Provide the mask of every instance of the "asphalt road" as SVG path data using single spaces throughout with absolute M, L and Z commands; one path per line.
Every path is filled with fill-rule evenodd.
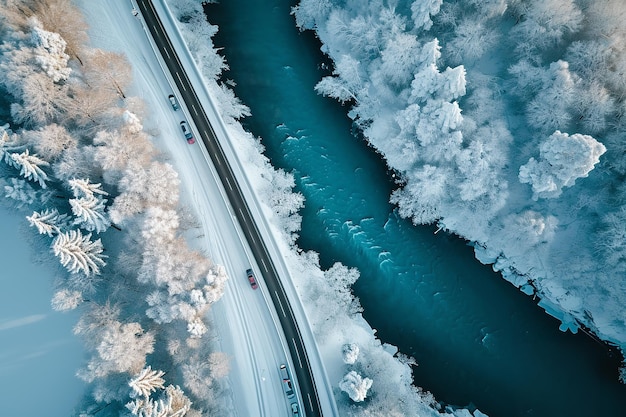
M 296 376 L 300 390 L 301 404 L 307 416 L 322 416 L 319 399 L 307 354 L 297 323 L 281 282 L 264 242 L 255 223 L 239 186 L 212 127 L 206 115 L 158 16 L 150 0 L 137 0 L 137 4 L 146 24 L 179 91 L 190 113 L 192 121 L 200 135 L 196 139 L 204 143 L 223 185 L 234 212 L 258 265 L 262 271 L 262 278 L 265 282 L 274 305 L 287 341 L 294 366 L 290 370 Z M 242 265 L 242 279 L 244 279 L 245 267 Z

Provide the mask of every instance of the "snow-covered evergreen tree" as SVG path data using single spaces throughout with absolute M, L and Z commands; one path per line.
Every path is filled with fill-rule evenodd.
M 101 183 L 92 183 L 87 179 L 78 179 L 74 178 L 68 181 L 73 194 L 77 198 L 83 198 L 96 197 L 96 195 L 105 196 L 109 194 L 101 189 Z
M 443 2 L 443 0 L 416 0 L 411 5 L 412 18 L 416 28 L 418 29 L 429 30 L 432 26 L 433 22 L 430 18 L 438 13 Z
M 5 197 L 13 199 L 17 202 L 18 207 L 31 204 L 38 199 L 38 194 L 36 190 L 26 181 L 21 179 L 11 177 L 9 181 L 10 185 L 4 185 Z
M 344 363 L 349 364 L 354 364 L 358 358 L 360 349 L 358 345 L 354 343 L 350 343 L 342 345 L 342 358 Z
M 128 382 L 133 391 L 133 396 L 142 396 L 146 398 L 150 397 L 151 393 L 159 389 L 163 389 L 165 380 L 161 377 L 165 376 L 165 372 L 158 370 L 152 370 L 151 365 L 145 368 L 137 375 Z
M 519 182 L 531 184 L 534 194 L 533 198 L 554 198 L 560 195 L 563 187 L 572 187 L 578 178 L 587 177 L 589 173 L 599 161 L 600 157 L 606 150 L 605 146 L 588 135 L 575 134 L 571 136 L 558 130 L 540 145 L 540 157 L 538 161 L 532 158 L 524 165 L 519 168 Z
M 35 212 L 30 216 L 26 217 L 30 225 L 36 227 L 40 235 L 41 234 L 45 234 L 52 238 L 56 234 L 61 233 L 61 231 L 67 227 L 69 218 L 66 214 L 62 214 L 57 211 L 57 209 L 46 209 L 41 212 Z
M 4 124 L 6 125 L 0 126 L 0 158 L 6 163 L 13 166 L 13 161 L 11 158 L 11 154 L 24 152 L 27 148 L 27 144 L 24 140 L 22 136 L 12 133 L 9 128 L 9 124 Z
M 126 404 L 126 408 L 134 415 L 141 417 L 182 417 L 190 414 L 192 402 L 185 395 L 183 391 L 178 386 L 168 385 L 161 394 L 161 398 L 157 400 L 147 397 L 135 399 Z
M 50 78 L 57 83 L 68 79 L 71 73 L 71 69 L 68 65 L 69 57 L 65 52 L 66 44 L 65 40 L 58 34 L 44 30 L 37 19 L 33 19 L 31 37 L 32 41 L 35 46 L 36 61 Z
M 76 273 L 83 273 L 87 275 L 96 274 L 100 274 L 100 268 L 106 265 L 104 259 L 107 256 L 102 254 L 103 247 L 100 239 L 92 242 L 90 234 L 83 236 L 79 230 L 69 230 L 71 231 L 61 233 L 53 240 L 52 245 L 53 252 L 59 259 L 61 263 L 69 272 Z
M 368 378 L 364 378 L 359 374 L 355 371 L 349 371 L 343 378 L 339 383 L 339 388 L 343 391 L 347 393 L 351 399 L 355 402 L 361 402 L 365 400 L 367 395 L 368 390 L 372 387 L 373 381 Z
M 191 338 L 201 338 L 208 330 L 206 326 L 202 320 L 198 316 L 191 321 L 188 322 L 187 329 L 188 333 L 191 335 Z
M 70 206 L 75 217 L 74 224 L 88 231 L 95 231 L 96 233 L 100 233 L 106 231 L 110 225 L 110 221 L 105 213 L 105 204 L 107 200 L 100 197 L 90 196 L 92 197 L 85 197 L 69 199 Z
M 11 155 L 12 165 L 20 169 L 20 175 L 30 181 L 38 183 L 43 188 L 47 188 L 46 182 L 48 179 L 48 175 L 43 171 L 41 167 L 49 166 L 49 163 L 39 158 L 38 156 L 30 154 L 27 148 L 23 153 L 12 153 Z

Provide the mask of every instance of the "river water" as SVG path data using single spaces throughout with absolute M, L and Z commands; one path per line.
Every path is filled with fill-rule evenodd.
M 244 126 L 262 139 L 272 163 L 295 174 L 298 190 L 307 198 L 299 246 L 319 252 L 323 266 L 327 267 L 336 261 L 359 268 L 361 276 L 354 289 L 364 308 L 364 315 L 382 341 L 396 345 L 404 353 L 415 357 L 420 365 L 415 371 L 415 383 L 432 392 L 439 401 L 462 406 L 473 404 L 492 417 L 537 416 L 577 416 L 626 415 L 626 387 L 617 382 L 618 358 L 610 355 L 605 347 L 585 335 L 560 332 L 556 321 L 543 312 L 530 297 L 524 295 L 491 270 L 474 259 L 472 249 L 459 239 L 442 233 L 434 234 L 434 227 L 415 227 L 398 216 L 388 199 L 394 183 L 381 158 L 358 137 L 346 115 L 348 108 L 317 95 L 312 88 L 326 72 L 321 68 L 329 62 L 319 51 L 320 46 L 312 33 L 299 33 L 289 12 L 295 2 L 284 0 L 224 0 L 206 7 L 209 21 L 221 28 L 214 42 L 223 49 L 231 69 L 224 76 L 237 82 L 236 93 L 251 109 L 254 115 L 244 121 Z

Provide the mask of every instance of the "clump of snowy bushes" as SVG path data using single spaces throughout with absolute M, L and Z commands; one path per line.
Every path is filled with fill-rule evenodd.
M 39 236 L 35 243 L 58 260 L 59 276 L 51 306 L 57 310 L 82 309 L 82 315 L 73 331 L 84 339 L 90 357 L 77 376 L 91 384 L 91 393 L 79 407 L 81 415 L 196 416 L 220 411 L 221 380 L 228 372 L 228 357 L 215 351 L 208 333 L 206 314 L 211 305 L 221 298 L 227 277 L 224 269 L 190 247 L 183 235 L 182 208 L 179 201 L 179 175 L 155 148 L 141 123 L 142 102 L 125 94 L 131 82 L 131 69 L 123 55 L 88 47 L 85 23 L 79 10 L 67 0 L 0 1 L 2 44 L 0 48 L 0 86 L 12 101 L 9 121 L 0 130 L 0 180 L 6 203 L 22 211 Z
M 402 179 L 389 200 L 397 205 L 400 214 L 418 224 L 434 223 L 473 242 L 479 260 L 490 263 L 518 288 L 531 282 L 538 296 L 561 308 L 560 319 L 575 331 L 578 320 L 603 339 L 626 347 L 625 291 L 626 251 L 625 236 L 626 110 L 626 25 L 626 5 L 620 0 L 509 0 L 475 1 L 410 0 L 351 2 L 328 0 L 301 0 L 292 11 L 301 30 L 314 30 L 335 64 L 333 72 L 319 81 L 316 91 L 350 105 L 349 116 Z

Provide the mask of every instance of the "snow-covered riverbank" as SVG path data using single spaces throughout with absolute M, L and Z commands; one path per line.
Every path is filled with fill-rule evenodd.
M 604 340 L 624 346 L 626 338 L 623 244 L 623 189 L 624 87 L 622 71 L 626 54 L 620 42 L 625 33 L 620 21 L 626 9 L 619 1 L 585 2 L 495 1 L 483 6 L 478 2 L 404 1 L 389 3 L 374 1 L 363 4 L 302 0 L 294 12 L 301 29 L 314 29 L 335 64 L 334 73 L 317 84 L 318 92 L 352 104 L 350 115 L 362 129 L 368 141 L 384 155 L 389 165 L 401 173 L 402 181 L 390 200 L 399 205 L 400 213 L 418 223 L 438 223 L 440 227 L 474 242 L 478 260 L 491 264 L 515 285 L 524 289 L 530 280 L 547 311 L 561 320 L 563 329 L 577 330 L 576 320 L 582 322 Z

